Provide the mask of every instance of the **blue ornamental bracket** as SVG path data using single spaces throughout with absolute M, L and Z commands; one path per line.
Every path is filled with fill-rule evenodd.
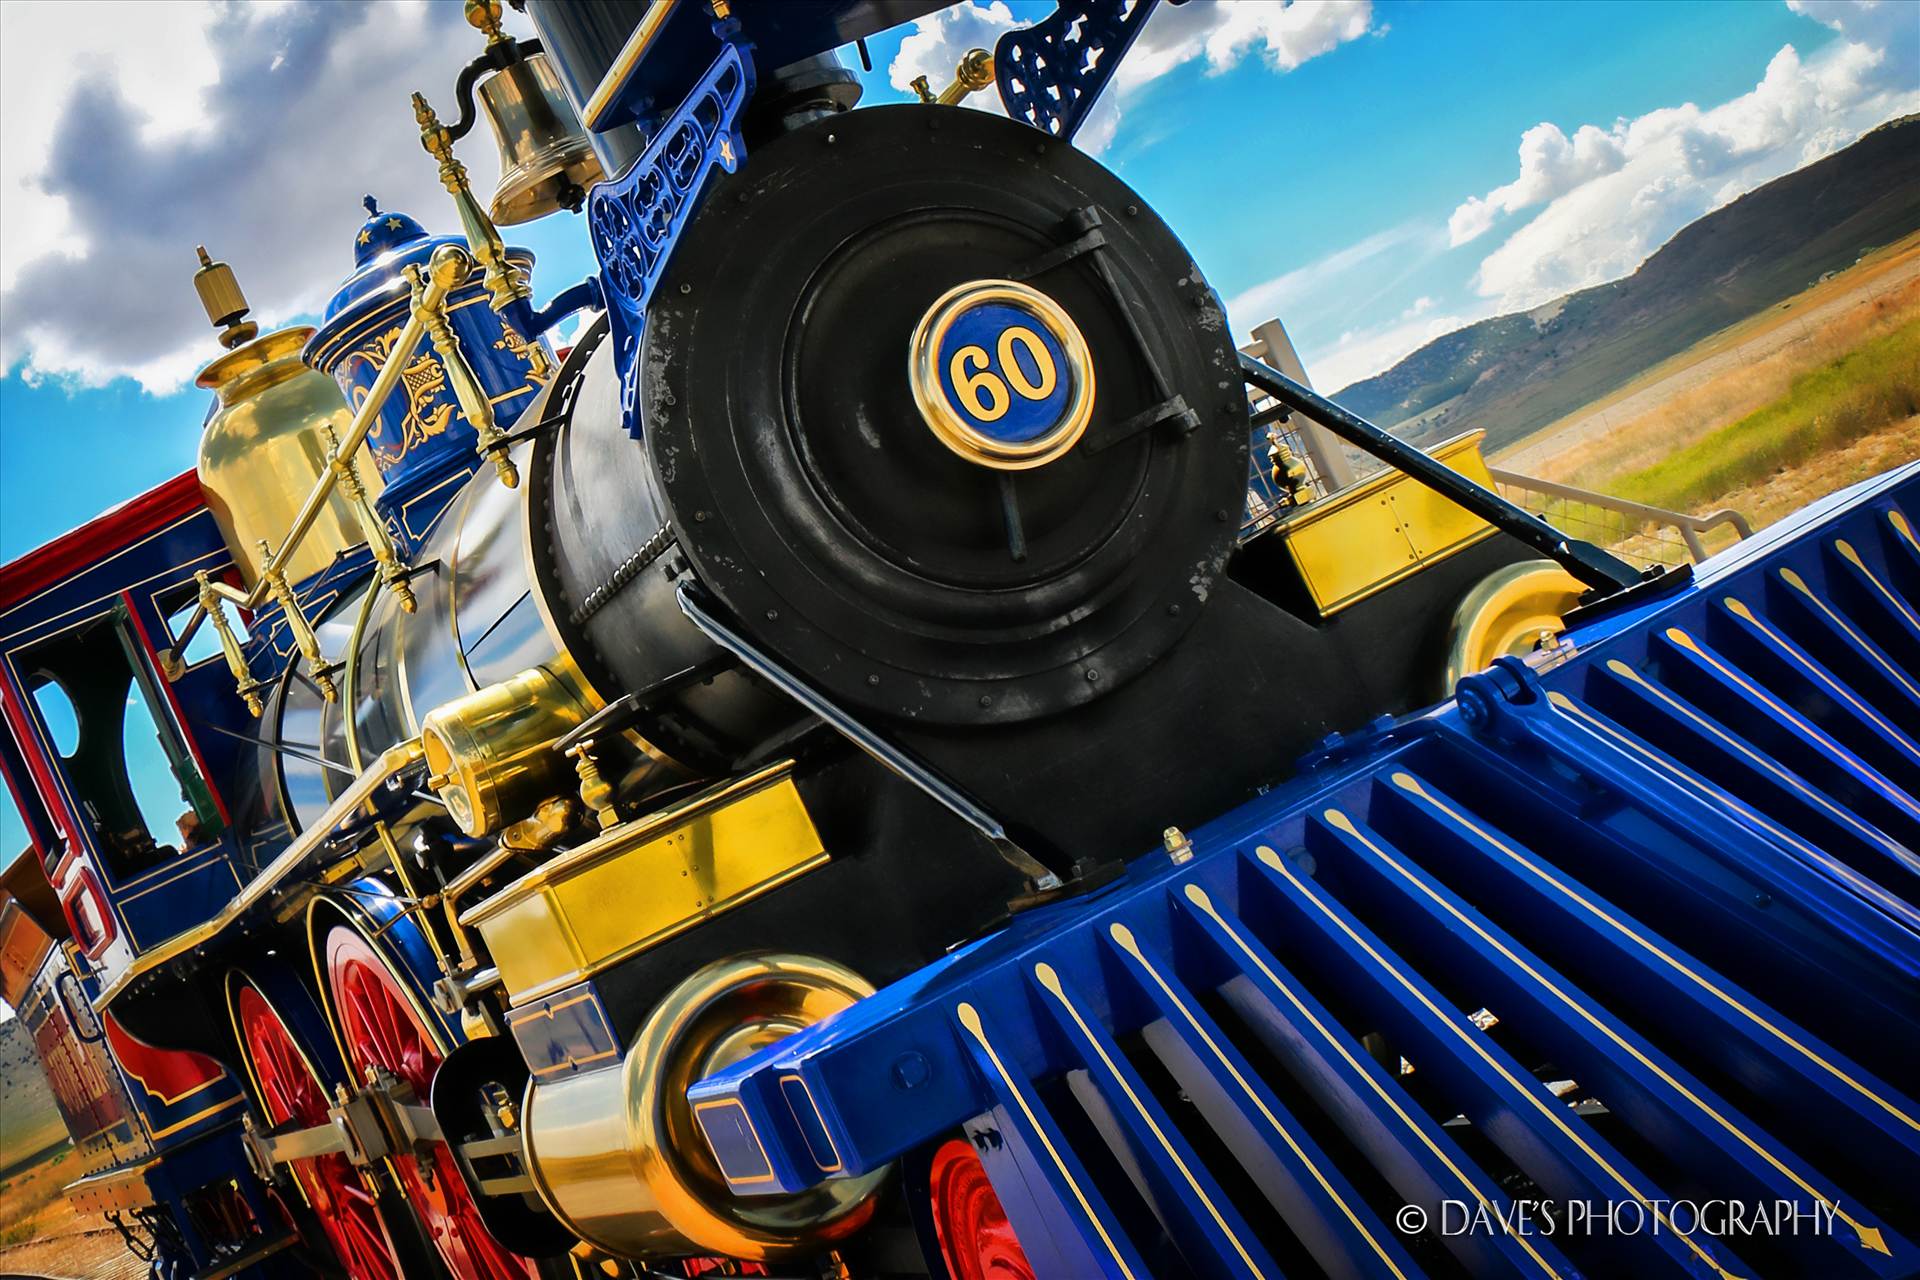
M 994 58 L 996 80 L 1008 114 L 1064 141 L 1072 139 L 1157 5 L 1159 0 L 1060 0 L 1054 13 L 1031 26 L 1006 33 L 996 43 Z
M 699 203 L 716 170 L 734 173 L 745 156 L 738 120 L 754 89 L 753 63 L 738 43 L 727 40 L 710 68 L 666 122 L 625 178 L 594 187 L 588 200 L 588 223 L 601 274 L 615 363 L 621 375 L 623 420 L 631 436 L 639 437 L 639 352 L 647 302 L 664 271 L 674 244 Z

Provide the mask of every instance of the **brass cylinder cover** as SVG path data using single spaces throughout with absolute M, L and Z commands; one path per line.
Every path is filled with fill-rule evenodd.
M 655 1007 L 619 1066 L 529 1085 L 523 1110 L 525 1161 L 540 1197 L 558 1218 L 585 1241 L 620 1255 L 646 1258 L 699 1252 L 765 1260 L 814 1252 L 855 1232 L 868 1220 L 886 1171 L 831 1182 L 792 1196 L 740 1198 L 729 1193 L 692 1116 L 685 1092 L 694 1082 L 873 994 L 873 987 L 849 969 L 823 958 L 781 953 L 750 953 L 716 961 L 687 978 Z
M 437 707 L 421 721 L 422 743 L 432 785 L 466 835 L 485 836 L 532 812 L 541 801 L 562 790 L 572 790 L 572 765 L 551 749 L 551 743 L 582 722 L 590 710 L 575 684 L 541 665 Z
M 248 342 L 204 367 L 196 384 L 215 391 L 218 403 L 199 440 L 198 474 L 201 486 L 247 587 L 258 580 L 262 539 L 278 548 L 327 462 L 326 426 L 344 436 L 352 415 L 335 381 L 303 364 L 299 355 L 314 329 L 303 326 L 278 331 Z M 337 491 L 322 509 L 312 529 L 284 567 L 289 582 L 296 585 L 331 564 L 337 553 L 363 541 L 353 514 Z M 379 485 L 370 468 L 362 468 L 376 493 Z

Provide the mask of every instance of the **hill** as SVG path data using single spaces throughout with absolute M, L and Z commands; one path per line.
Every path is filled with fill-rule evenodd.
M 1639 373 L 1706 336 L 1804 289 L 1825 274 L 1852 265 L 1863 252 L 1920 229 L 1920 114 L 1883 124 L 1844 149 L 1758 188 L 1683 228 L 1628 278 L 1563 296 L 1534 309 L 1478 322 L 1428 343 L 1385 372 L 1337 392 L 1341 404 L 1413 439 L 1433 441 L 1477 425 L 1487 429 L 1489 449 L 1513 441 L 1625 383 Z

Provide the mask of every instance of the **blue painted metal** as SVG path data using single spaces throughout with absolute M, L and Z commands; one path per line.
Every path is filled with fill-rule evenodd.
M 589 980 L 513 1009 L 508 1018 L 509 1029 L 534 1078 L 541 1080 L 558 1079 L 609 1063 L 620 1055 L 621 1045 L 597 985 Z
M 460 410 L 444 366 L 431 344 L 422 342 L 368 436 L 368 450 L 385 486 L 374 501 L 405 551 L 410 555 L 480 460 L 475 452 L 476 432 Z M 411 216 L 379 210 L 372 197 L 366 197 L 370 213 L 355 238 L 355 269 L 330 300 L 322 323 L 302 354 L 305 361 L 336 379 L 354 409 L 363 403 L 407 320 L 410 295 L 404 269 L 424 265 L 441 244 L 465 245 L 464 236 L 430 236 Z M 447 296 L 448 316 L 463 355 L 492 404 L 498 425 L 508 429 L 541 388 L 533 370 L 530 345 L 544 340 L 528 331 L 532 315 L 524 309 L 517 325 L 492 309 L 479 269 Z M 507 259 L 526 274 L 535 261 L 528 250 L 509 248 Z
M 1091 111 L 1097 99 L 1157 5 L 1159 0 L 1059 0 L 1055 12 L 1031 26 L 1007 32 L 996 41 L 993 70 L 1008 114 L 1063 140 L 1071 140 Z
M 1830 501 L 1701 568 L 1691 589 L 1576 630 L 1553 656 L 1502 661 L 1434 710 L 1339 742 L 1288 784 L 1192 832 L 1193 859 L 1146 854 L 1112 887 L 1035 911 L 838 1016 L 697 1084 L 691 1092 L 728 1177 L 744 1176 L 748 1135 L 776 1177 L 734 1190 L 757 1195 L 863 1173 L 961 1128 L 969 1133 L 1042 1275 L 1419 1275 L 1457 1265 L 1473 1275 L 1920 1276 L 1920 982 L 1920 539 L 1920 463 Z M 1646 1230 L 1404 1235 L 1396 1211 L 1515 1213 L 1514 1201 L 1545 1197 L 1638 1214 Z M 1788 1205 L 1800 1227 L 1719 1237 L 1678 1228 L 1672 1200 Z
M 734 173 L 746 153 L 739 127 L 741 115 L 754 90 L 753 64 L 739 45 L 728 40 L 692 91 L 661 127 L 641 157 L 624 177 L 592 187 L 586 213 L 594 250 L 602 268 L 601 281 L 609 318 L 613 357 L 622 382 L 621 403 L 625 427 L 637 438 L 640 430 L 638 357 L 647 303 L 664 270 L 674 244 L 718 172 Z

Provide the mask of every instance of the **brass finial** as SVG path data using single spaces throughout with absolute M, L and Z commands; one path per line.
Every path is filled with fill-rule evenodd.
M 925 76 L 916 78 L 912 86 L 923 102 L 957 105 L 972 93 L 987 88 L 995 80 L 995 64 L 992 54 L 986 49 L 977 47 L 968 51 L 957 65 L 954 80 L 937 95 L 932 94 Z
M 469 24 L 486 35 L 489 46 L 506 41 L 511 38 L 502 29 L 502 7 L 498 0 L 464 0 L 464 15 Z
M 482 267 L 493 310 L 499 311 L 519 300 L 531 300 L 531 291 L 518 269 L 507 259 L 506 248 L 495 225 L 478 203 L 470 190 L 464 165 L 453 154 L 453 135 L 441 122 L 423 95 L 416 92 L 411 98 L 423 148 L 438 161 L 440 180 L 453 198 L 474 260 Z M 544 368 L 536 368 L 536 373 L 544 375 Z
M 217 633 L 228 668 L 236 683 L 236 691 L 255 718 L 261 717 L 264 709 L 258 682 L 253 679 L 242 647 L 225 612 L 221 599 L 214 589 L 208 571 L 202 570 L 195 573 L 200 605 Z
M 573 760 L 580 783 L 579 793 L 583 802 L 595 815 L 600 827 L 605 830 L 617 825 L 621 821 L 614 801 L 615 789 L 603 776 L 593 755 L 595 744 L 590 738 L 568 748 L 566 754 Z
M 200 265 L 194 276 L 194 284 L 210 322 L 217 327 L 224 326 L 219 339 L 227 349 L 233 349 L 253 339 L 258 333 L 258 324 L 244 319 L 250 308 L 230 266 L 226 263 L 212 260 L 205 245 L 196 247 Z

